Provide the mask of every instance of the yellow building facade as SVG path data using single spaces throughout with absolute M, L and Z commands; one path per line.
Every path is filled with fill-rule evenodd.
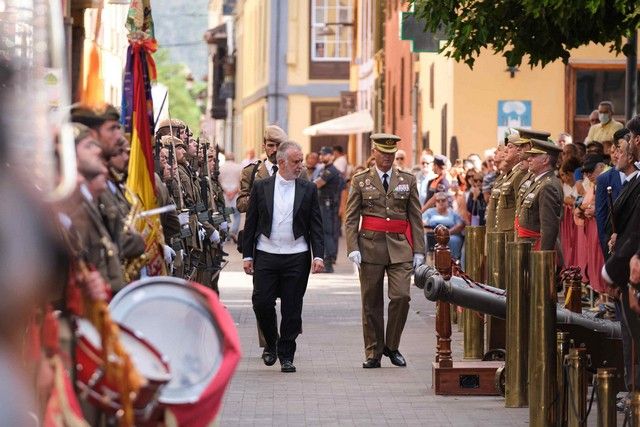
M 608 47 L 592 44 L 572 51 L 568 65 L 557 61 L 542 68 L 523 65 L 516 70 L 509 70 L 503 57 L 486 50 L 482 51 L 471 70 L 465 63 L 457 63 L 441 54 L 431 53 L 421 53 L 419 62 L 420 78 L 420 104 L 421 140 L 417 143 L 428 147 L 435 152 L 461 158 L 473 153 L 482 154 L 485 149 L 495 147 L 504 128 L 510 124 L 525 126 L 550 132 L 554 140 L 562 132 L 573 134 L 575 140 L 582 141 L 588 129 L 587 115 L 603 100 L 614 101 L 616 119 L 624 121 L 624 77 L 625 57 L 611 54 Z
M 242 0 L 237 3 L 236 14 L 236 95 L 234 107 L 235 127 L 235 140 L 240 143 L 236 151 L 255 149 L 258 154 L 261 150 L 263 128 L 268 124 L 276 124 L 284 129 L 291 139 L 301 144 L 305 152 L 318 149 L 320 145 L 346 144 L 346 137 L 308 137 L 303 134 L 303 130 L 312 124 L 339 116 L 340 92 L 348 90 L 349 66 L 351 59 L 351 34 L 353 22 L 353 0 L 339 0 L 329 3 L 313 0 L 280 0 Z

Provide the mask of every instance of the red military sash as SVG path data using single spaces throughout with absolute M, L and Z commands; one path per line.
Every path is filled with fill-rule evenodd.
M 386 218 L 382 218 L 373 216 L 362 216 L 361 230 L 384 232 L 400 233 L 405 235 L 412 249 L 413 249 L 413 242 L 411 226 L 408 220 L 394 220 Z

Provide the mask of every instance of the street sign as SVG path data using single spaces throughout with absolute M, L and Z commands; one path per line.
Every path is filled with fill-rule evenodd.
M 413 12 L 400 12 L 400 36 L 401 40 L 406 40 L 411 41 L 411 51 L 415 53 L 420 52 L 430 52 L 435 53 L 439 51 L 440 41 L 445 39 L 444 32 L 440 29 L 434 33 L 433 32 L 425 31 L 425 25 L 423 21 L 418 20 Z

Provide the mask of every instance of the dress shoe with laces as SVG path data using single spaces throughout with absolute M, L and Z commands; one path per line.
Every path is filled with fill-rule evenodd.
M 406 365 L 406 360 L 398 350 L 391 350 L 386 347 L 385 347 L 383 351 L 384 355 L 390 358 L 391 363 L 396 366 L 403 367 L 407 366 Z
M 366 369 L 378 368 L 382 367 L 379 359 L 372 358 L 368 358 L 362 365 L 362 367 Z
M 277 354 L 267 349 L 266 348 L 263 352 L 262 357 L 263 361 L 266 366 L 270 366 L 274 365 L 277 360 Z
M 287 360 L 286 360 L 281 363 L 281 372 L 288 373 L 296 372 L 296 368 L 291 361 Z

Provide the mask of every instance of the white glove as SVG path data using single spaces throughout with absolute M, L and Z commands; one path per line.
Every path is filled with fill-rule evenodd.
M 424 263 L 425 258 L 424 254 L 416 253 L 414 254 L 413 263 L 413 268 L 414 270 L 418 267 Z
M 189 221 L 189 212 L 183 212 L 179 214 L 178 213 L 178 217 L 180 225 L 184 225 L 188 223 Z
M 353 251 L 348 254 L 348 259 L 358 266 L 360 266 L 362 260 L 360 251 Z
M 212 244 L 218 244 L 220 241 L 220 234 L 218 230 L 214 229 L 214 230 L 212 233 L 209 238 Z
M 173 258 L 175 257 L 176 253 L 171 247 L 167 245 L 163 245 L 163 249 L 165 262 L 169 265 L 173 262 Z
M 227 232 L 228 230 L 228 224 L 226 220 L 219 225 L 219 229 L 224 232 Z
M 200 241 L 203 241 L 206 237 L 206 232 L 203 227 L 199 227 L 198 232 L 199 237 Z

